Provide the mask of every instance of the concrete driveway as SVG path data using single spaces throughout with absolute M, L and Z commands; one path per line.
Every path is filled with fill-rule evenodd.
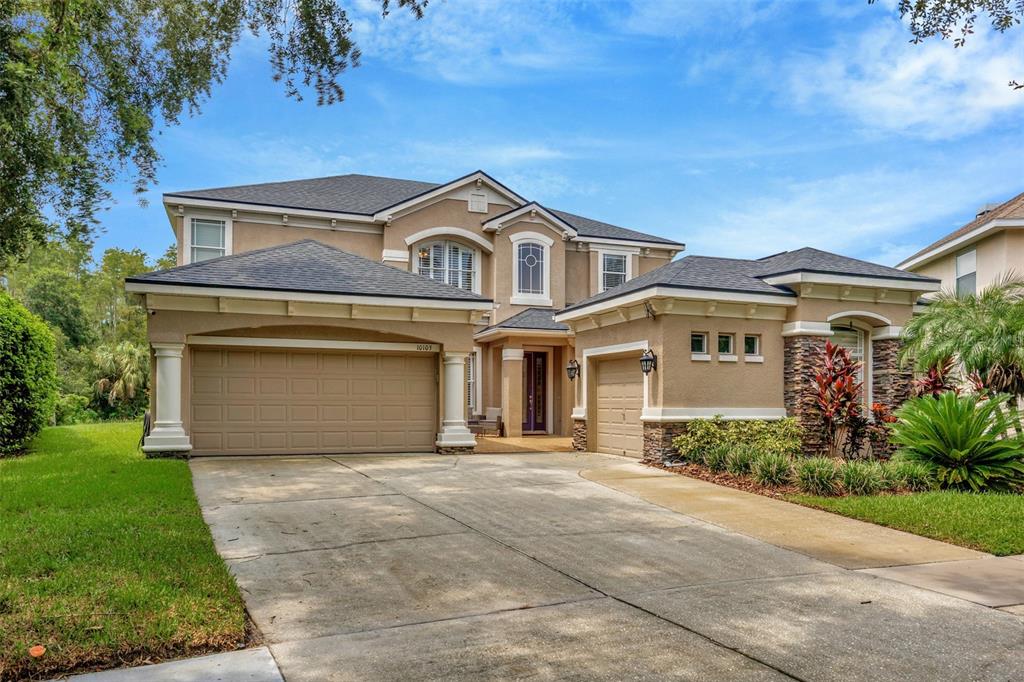
M 640 465 L 617 458 L 567 453 L 521 455 L 203 459 L 192 461 L 196 489 L 219 552 L 228 560 L 251 613 L 287 680 L 578 679 L 1024 680 L 1024 620 L 952 597 L 832 565 L 652 504 L 581 477 L 580 470 L 620 468 L 626 476 Z

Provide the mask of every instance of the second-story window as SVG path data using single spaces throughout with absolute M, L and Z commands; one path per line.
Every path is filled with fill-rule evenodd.
M 976 294 L 976 264 L 977 260 L 976 255 L 976 250 L 972 250 L 962 253 L 956 257 L 956 292 L 958 296 L 971 295 Z
M 417 250 L 417 272 L 429 277 L 469 291 L 475 291 L 476 251 L 456 242 L 448 241 L 437 241 L 420 245 Z
M 518 244 L 517 251 L 518 284 L 517 293 L 528 295 L 545 295 L 544 270 L 545 264 L 544 260 L 545 252 L 543 245 L 530 242 Z
M 220 257 L 226 255 L 226 223 L 222 220 L 199 218 L 192 218 L 190 228 L 191 257 L 190 262 L 197 262 Z
M 618 286 L 626 281 L 627 277 L 627 262 L 628 256 L 624 254 L 612 254 L 606 253 L 601 255 L 601 275 L 602 291 Z

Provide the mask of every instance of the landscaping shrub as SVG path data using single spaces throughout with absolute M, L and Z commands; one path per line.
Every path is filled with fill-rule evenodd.
M 0 455 L 20 452 L 28 442 L 53 416 L 57 382 L 54 337 L 45 323 L 4 292 L 0 291 Z
M 751 462 L 758 452 L 752 446 L 737 446 L 731 448 L 726 455 L 725 467 L 728 472 L 734 475 L 741 476 L 749 474 Z
M 719 445 L 703 450 L 703 460 L 701 463 L 713 471 L 724 471 L 726 468 L 726 463 L 732 448 L 727 445 Z
M 854 495 L 869 495 L 876 494 L 885 487 L 888 480 L 884 473 L 883 468 L 879 463 L 853 460 L 844 462 L 841 468 L 841 474 L 843 486 L 848 493 Z
M 890 461 L 884 467 L 888 478 L 894 483 L 893 488 L 914 492 L 926 491 L 932 489 L 934 485 L 931 468 L 921 463 L 898 458 Z
M 892 441 L 900 447 L 901 459 L 926 465 L 939 488 L 980 491 L 993 490 L 1001 491 L 1017 489 L 1024 485 L 1024 448 L 1020 436 L 1004 437 L 1009 425 L 1002 408 L 1012 396 L 998 394 L 987 399 L 977 395 L 959 396 L 951 391 L 934 398 L 922 397 L 910 400 L 897 412 L 898 422 L 893 425 Z
M 792 418 L 771 421 L 761 420 L 751 420 L 725 421 L 720 415 L 710 419 L 694 420 L 688 423 L 686 432 L 673 440 L 673 445 L 685 459 L 698 462 L 701 458 L 701 453 L 718 445 L 741 447 L 748 446 L 760 451 L 767 451 L 790 455 L 799 454 L 801 447 L 802 430 L 797 421 Z
M 794 477 L 800 490 L 808 494 L 826 496 L 837 494 L 840 489 L 840 469 L 835 460 L 823 457 L 813 457 L 796 460 L 794 468 Z
M 764 451 L 756 454 L 750 464 L 750 473 L 754 481 L 761 485 L 768 486 L 779 486 L 787 484 L 791 480 L 792 470 L 792 461 L 789 456 L 778 452 Z
M 815 384 L 805 397 L 809 414 L 816 416 L 830 456 L 839 457 L 843 455 L 854 457 L 858 455 L 863 438 L 866 433 L 867 421 L 861 413 L 861 394 L 864 382 L 858 380 L 858 375 L 863 363 L 853 361 L 847 349 L 827 341 L 815 371 Z

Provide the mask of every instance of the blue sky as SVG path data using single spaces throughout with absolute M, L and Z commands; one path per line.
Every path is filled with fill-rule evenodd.
M 384 20 L 373 0 L 350 0 L 363 65 L 343 76 L 347 100 L 329 108 L 287 99 L 271 78 L 263 43 L 250 37 L 238 45 L 227 81 L 215 89 L 201 114 L 161 133 L 158 146 L 166 161 L 143 209 L 126 184 L 114 188 L 117 203 L 100 217 L 105 230 L 97 241 L 97 252 L 111 245 L 160 253 L 173 241 L 160 201 L 161 192 L 349 173 L 361 173 L 442 182 L 481 167 L 521 194 L 550 206 L 685 242 L 689 253 L 753 258 L 807 245 L 892 264 L 972 218 L 978 205 L 1024 192 L 1024 91 L 1010 91 L 1006 81 L 1024 78 L 1024 28 L 997 35 L 983 28 L 961 49 L 936 41 L 913 46 L 890 2 L 751 2 L 736 0 L 620 2 L 536 2 L 497 0 L 433 0 L 419 23 L 397 8 Z

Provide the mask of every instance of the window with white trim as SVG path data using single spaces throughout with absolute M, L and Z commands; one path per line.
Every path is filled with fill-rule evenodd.
M 718 352 L 721 355 L 732 355 L 734 347 L 734 336 L 731 334 L 719 334 L 717 338 Z
M 629 256 L 625 254 L 603 253 L 601 256 L 601 292 L 623 284 L 627 279 L 627 264 Z
M 754 335 L 744 335 L 744 355 L 749 357 L 754 356 L 760 356 L 760 336 Z
M 977 263 L 976 250 L 973 249 L 956 256 L 956 294 L 959 296 L 972 295 L 976 293 L 976 267 Z
M 436 241 L 422 244 L 416 248 L 416 272 L 426 276 L 469 291 L 475 291 L 477 278 L 476 273 L 477 262 L 476 251 L 462 244 L 451 241 Z
M 545 268 L 545 245 L 533 242 L 522 242 L 517 245 L 516 251 L 517 255 L 516 264 L 518 275 L 516 294 L 541 296 L 546 295 Z
M 868 395 L 869 387 L 866 348 L 866 332 L 851 325 L 838 325 L 832 324 L 833 335 L 830 341 L 835 345 L 845 348 L 849 353 L 852 362 L 860 363 L 856 375 L 857 379 L 862 385 L 860 394 L 861 402 L 866 409 L 868 405 Z
M 695 354 L 707 354 L 707 333 L 691 333 L 691 352 Z
M 190 262 L 194 263 L 220 257 L 226 255 L 226 221 L 204 218 L 191 218 L 190 225 L 190 241 L 191 247 Z

